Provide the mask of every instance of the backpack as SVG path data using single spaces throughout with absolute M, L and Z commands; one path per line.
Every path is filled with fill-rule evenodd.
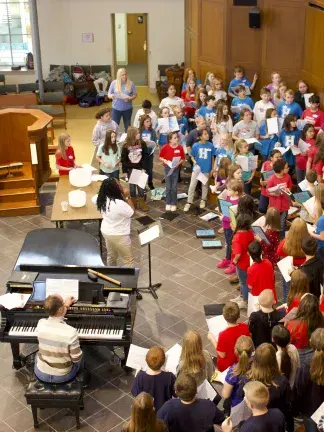
M 75 90 L 73 84 L 66 84 L 64 88 L 64 95 L 66 96 L 70 96 L 74 97 L 75 95 Z
M 86 77 L 83 68 L 77 64 L 73 69 L 72 72 L 72 76 L 74 81 L 77 82 L 86 82 Z
M 64 82 L 65 83 L 67 84 L 72 83 L 72 80 L 70 76 L 67 72 L 63 71 L 62 73 L 62 77 Z
M 73 105 L 77 105 L 78 103 L 78 99 L 76 97 L 72 96 L 67 96 L 66 99 L 66 104 Z
M 34 69 L 34 61 L 33 54 L 30 52 L 29 52 L 26 57 L 26 65 L 27 69 L 32 70 Z
M 99 96 L 97 93 L 95 103 L 96 106 L 100 106 L 104 101 L 104 96 Z
M 79 102 L 79 106 L 85 108 L 93 106 L 96 104 L 96 92 L 92 91 L 93 92 L 88 92 L 86 95 L 81 98 Z

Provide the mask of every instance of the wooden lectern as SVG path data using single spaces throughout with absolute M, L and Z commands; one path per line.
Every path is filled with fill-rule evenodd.
M 52 117 L 39 110 L 29 109 L 10 109 L 0 110 L 0 166 L 6 165 L 17 162 L 23 162 L 23 167 L 8 176 L 8 172 L 4 169 L 0 169 L 0 216 L 17 216 L 33 214 L 39 214 L 40 212 L 38 191 L 41 185 L 46 182 L 51 173 L 49 161 L 47 133 L 47 125 L 52 122 Z

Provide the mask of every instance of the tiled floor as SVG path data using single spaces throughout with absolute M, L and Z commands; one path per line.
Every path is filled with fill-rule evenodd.
M 162 287 L 158 292 L 159 300 L 154 300 L 150 294 L 144 294 L 143 300 L 138 303 L 133 339 L 133 343 L 143 346 L 161 345 L 167 349 L 175 343 L 180 342 L 185 331 L 194 328 L 202 334 L 205 348 L 214 354 L 214 350 L 207 340 L 207 327 L 202 305 L 216 302 L 224 302 L 236 296 L 236 292 L 224 276 L 223 271 L 216 269 L 216 263 L 224 255 L 224 250 L 216 250 L 206 251 L 201 248 L 201 241 L 194 236 L 197 228 L 212 227 L 217 231 L 219 223 L 205 223 L 197 217 L 180 211 L 180 215 L 172 222 L 162 221 L 164 236 L 152 245 L 153 282 L 162 282 Z M 82 429 L 86 431 L 120 431 L 122 423 L 130 416 L 132 374 L 127 375 L 119 366 L 110 365 L 108 351 L 104 349 L 94 349 L 86 351 L 86 364 L 92 372 L 91 386 L 86 390 L 85 409 L 82 413 Z M 33 429 L 32 414 L 24 399 L 24 390 L 29 378 L 28 370 L 24 368 L 19 371 L 11 370 L 12 358 L 8 344 L 0 344 L 0 432 L 14 431 L 21 432 Z M 0 243 L 2 247 L 0 254 L 1 292 L 5 292 L 5 282 L 10 273 L 27 232 L 40 227 L 54 227 L 50 221 L 51 205 L 53 193 L 42 194 L 42 215 L 0 219 Z M 60 410 L 41 410 L 40 415 L 42 420 L 41 429 L 45 431 L 54 430 L 61 432 L 76 428 L 74 416 L 68 409 Z M 141 268 L 139 286 L 148 284 L 148 268 L 147 249 L 139 246 L 136 233 L 139 223 L 134 221 L 132 227 L 132 236 L 136 263 Z M 164 206 L 163 202 L 150 202 L 150 215 L 157 218 L 164 212 Z M 155 178 L 161 179 L 161 170 L 157 165 Z M 186 191 L 188 186 L 181 184 L 180 190 Z M 90 231 L 96 227 L 88 226 L 85 228 Z M 183 207 L 185 201 L 181 201 L 179 206 Z M 246 315 L 242 314 L 242 320 L 246 320 Z M 218 233 L 217 238 L 224 239 Z
M 196 329 L 201 333 L 205 348 L 214 354 L 214 350 L 207 338 L 207 327 L 202 305 L 218 302 L 222 303 L 236 297 L 237 292 L 229 283 L 223 272 L 216 268 L 216 264 L 223 256 L 225 250 L 202 250 L 201 241 L 195 237 L 196 228 L 219 228 L 219 222 L 204 223 L 197 217 L 180 211 L 178 217 L 171 222 L 162 220 L 164 236 L 152 244 L 152 274 L 153 282 L 163 282 L 158 292 L 159 300 L 154 300 L 150 294 L 144 294 L 143 300 L 138 303 L 133 339 L 133 343 L 143 346 L 161 345 L 167 349 L 177 342 L 181 343 L 182 335 L 189 329 Z M 90 387 L 86 390 L 85 409 L 82 413 L 82 430 L 103 432 L 108 431 L 118 432 L 130 415 L 132 374 L 127 374 L 118 366 L 112 364 L 108 349 L 86 349 L 85 355 L 87 368 L 93 373 Z M 25 401 L 24 391 L 30 376 L 26 368 L 16 371 L 12 369 L 12 358 L 9 344 L 0 344 L 0 432 L 33 430 L 32 414 Z M 11 218 L 0 218 L 0 293 L 5 293 L 5 283 L 10 274 L 27 232 L 41 227 L 46 228 L 55 227 L 50 221 L 52 204 L 54 193 L 46 191 L 41 195 L 42 215 Z M 46 409 L 38 413 L 42 421 L 40 430 L 62 432 L 75 429 L 75 417 L 69 410 Z M 148 282 L 148 265 L 147 248 L 140 248 L 137 236 L 138 222 L 134 220 L 132 224 L 132 236 L 136 263 L 140 268 L 139 286 L 145 286 Z M 164 202 L 149 202 L 151 217 L 158 218 L 164 211 Z M 155 162 L 154 186 L 161 186 L 162 170 L 160 163 Z M 97 228 L 96 224 L 82 227 L 90 232 L 95 232 Z M 180 183 L 179 192 L 187 192 L 188 184 Z M 276 274 L 279 299 L 281 290 L 278 273 Z M 185 201 L 179 201 L 179 207 L 183 208 Z M 73 228 L 83 228 L 78 224 L 74 224 Z M 217 238 L 224 240 L 222 235 L 217 234 Z M 246 321 L 246 315 L 242 314 L 241 319 Z

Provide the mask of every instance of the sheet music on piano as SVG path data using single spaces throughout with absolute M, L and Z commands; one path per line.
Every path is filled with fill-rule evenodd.
M 64 301 L 69 297 L 74 297 L 77 301 L 79 297 L 79 281 L 76 279 L 54 279 L 46 278 L 46 297 L 50 295 L 55 295 L 60 294 Z

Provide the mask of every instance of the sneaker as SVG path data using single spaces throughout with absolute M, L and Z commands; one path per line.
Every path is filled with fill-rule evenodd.
M 183 212 L 188 212 L 190 208 L 191 203 L 190 205 L 190 203 L 186 203 L 186 205 L 185 205 L 183 210 L 185 211 Z
M 231 263 L 231 261 L 226 259 L 225 257 L 224 259 L 217 264 L 216 267 L 222 269 L 220 268 L 225 268 L 229 267 L 229 266 Z
M 171 212 L 175 212 L 177 208 L 176 205 L 172 205 L 171 208 Z
M 218 233 L 222 234 L 223 232 L 224 234 L 224 229 L 222 226 L 218 231 Z
M 163 184 L 164 184 L 166 180 L 165 179 L 164 177 L 161 182 Z
M 235 284 L 239 283 L 239 280 L 237 274 L 232 275 L 229 279 L 228 279 L 231 284 Z
M 241 295 L 239 295 L 239 296 L 233 299 L 230 299 L 231 302 L 237 302 L 235 303 L 242 301 L 243 301 L 243 299 Z
M 167 211 L 171 211 L 171 205 L 166 205 L 165 210 Z
M 237 273 L 236 272 L 236 266 L 234 264 L 230 264 L 228 267 L 228 268 L 225 269 L 224 273 L 229 275 Z
M 244 301 L 238 301 L 237 304 L 240 310 L 241 309 L 247 309 L 248 305 L 248 303 Z
M 203 200 L 200 201 L 200 207 L 199 205 L 200 209 L 204 209 L 206 206 L 206 202 Z

